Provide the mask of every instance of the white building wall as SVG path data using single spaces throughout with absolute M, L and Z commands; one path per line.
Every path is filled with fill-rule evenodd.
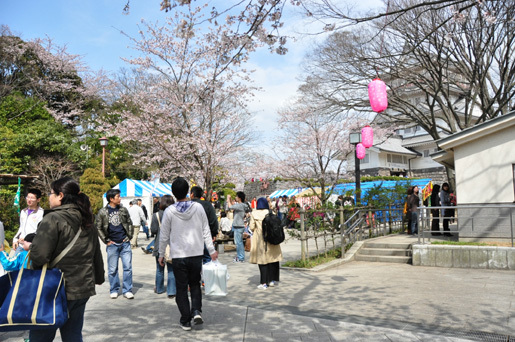
M 368 168 L 373 168 L 382 167 L 379 156 L 380 157 L 379 153 L 376 152 L 371 150 L 368 150 L 367 153 L 368 154 L 370 155 L 369 160 L 370 160 Z
M 459 204 L 481 203 L 513 203 L 515 199 L 514 176 L 513 166 L 515 163 L 515 125 L 499 132 L 478 139 L 472 142 L 454 148 L 456 178 L 458 201 Z
M 366 153 L 368 157 L 368 162 L 366 163 L 360 163 L 360 169 L 363 170 L 375 168 L 382 166 L 380 164 L 379 154 L 375 151 L 372 149 L 367 149 Z M 354 171 L 355 166 L 354 162 L 355 160 L 354 155 L 351 156 L 353 157 L 348 159 L 348 169 Z
M 442 167 L 442 165 L 434 161 L 429 155 L 435 152 L 437 148 L 435 143 L 430 145 L 422 146 L 411 149 L 418 152 L 423 156 L 419 156 L 415 159 L 411 159 L 411 169 L 419 169 L 438 168 Z M 429 154 L 427 157 L 424 157 L 424 151 L 427 150 Z

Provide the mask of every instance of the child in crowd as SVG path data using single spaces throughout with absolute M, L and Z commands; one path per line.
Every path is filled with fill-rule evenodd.
M 23 250 L 10 259 L 9 256 L 4 250 L 3 244 L 0 248 L 0 263 L 5 271 L 15 271 L 20 269 L 23 267 L 27 268 L 27 262 L 26 258 L 34 237 L 35 237 L 35 233 L 30 233 L 25 236 L 21 242 L 20 240 L 20 244 L 23 248 Z

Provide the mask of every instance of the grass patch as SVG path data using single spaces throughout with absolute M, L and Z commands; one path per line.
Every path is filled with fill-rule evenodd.
M 304 261 L 300 260 L 288 261 L 282 265 L 286 267 L 303 268 L 312 268 L 319 265 L 329 262 L 333 260 L 341 258 L 341 248 L 337 248 L 328 251 L 327 253 L 323 253 L 318 255 L 309 257 Z M 344 251 L 348 251 L 353 244 L 347 244 Z
M 450 241 L 434 241 L 430 244 L 439 245 L 465 245 L 484 246 L 489 246 L 485 243 L 477 242 L 468 242 Z
M 512 246 L 511 242 L 498 242 L 494 241 L 482 242 L 469 242 L 449 241 L 433 241 L 432 244 L 438 245 L 462 245 L 483 246 L 489 246 L 508 247 L 512 247 Z

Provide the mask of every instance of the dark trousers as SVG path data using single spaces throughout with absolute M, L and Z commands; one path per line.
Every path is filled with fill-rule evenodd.
M 453 215 L 454 210 L 452 209 L 442 209 L 443 212 L 442 215 L 444 217 L 443 222 L 443 230 L 446 231 L 450 231 L 449 226 L 450 219 Z
M 65 324 L 60 328 L 61 338 L 63 342 L 82 342 L 82 331 L 84 319 L 84 315 L 86 304 L 89 298 L 76 300 L 68 300 L 67 304 L 69 313 L 69 317 Z M 50 342 L 54 340 L 57 329 L 45 329 L 41 330 L 31 330 L 29 334 L 29 338 L 31 342 Z
M 203 264 L 205 264 L 212 261 L 211 257 L 207 248 L 205 244 L 204 245 L 203 260 Z
M 272 281 L 279 281 L 279 272 L 280 268 L 279 266 L 279 262 L 273 262 L 275 263 L 263 264 L 259 264 L 260 276 L 260 284 L 267 284 L 267 285 Z
M 437 235 L 434 233 L 439 233 L 440 231 L 439 225 L 440 221 L 439 218 L 439 214 L 440 214 L 438 209 L 436 209 L 431 211 L 433 216 L 432 221 L 431 228 L 432 234 Z
M 184 324 L 191 321 L 193 312 L 196 311 L 202 312 L 202 298 L 200 281 L 201 281 L 202 262 L 203 256 L 199 256 L 180 258 L 173 258 L 172 262 L 173 272 L 175 276 L 176 288 L 176 303 L 181 314 L 180 322 Z M 191 308 L 188 296 L 188 285 L 190 289 L 191 301 Z

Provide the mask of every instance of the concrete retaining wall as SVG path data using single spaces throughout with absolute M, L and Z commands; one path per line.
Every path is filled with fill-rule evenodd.
M 413 257 L 412 261 L 414 266 L 427 266 L 457 268 L 471 268 L 498 269 L 515 270 L 515 248 L 511 247 L 479 246 L 431 245 L 418 245 L 414 244 L 412 247 Z

